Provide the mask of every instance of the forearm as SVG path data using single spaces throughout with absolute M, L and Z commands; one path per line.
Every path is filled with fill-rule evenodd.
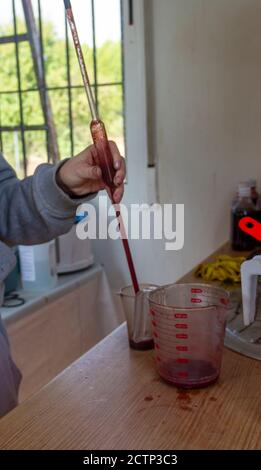
M 36 169 L 35 175 L 21 181 L 16 178 L 15 175 L 10 173 L 7 178 L 0 180 L 0 239 L 11 245 L 18 244 L 35 244 L 45 242 L 57 236 L 67 232 L 73 226 L 76 209 L 86 198 L 74 200 L 67 195 L 56 183 L 56 174 L 57 168 L 52 165 L 42 165 Z

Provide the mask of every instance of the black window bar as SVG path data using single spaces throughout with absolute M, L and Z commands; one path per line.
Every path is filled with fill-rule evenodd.
M 39 87 L 34 87 L 22 88 L 21 75 L 21 68 L 19 48 L 20 42 L 29 41 L 29 36 L 27 33 L 19 34 L 17 26 L 16 0 L 12 0 L 12 10 L 14 34 L 0 38 L 0 48 L 5 44 L 15 43 L 16 73 L 18 86 L 16 90 L 1 90 L 1 82 L 0 85 L 0 95 L 18 95 L 19 107 L 19 119 L 20 121 L 18 125 L 2 125 L 1 112 L 1 104 L 0 107 L 0 151 L 4 153 L 3 133 L 20 132 L 21 138 L 23 162 L 24 176 L 27 176 L 27 150 L 25 134 L 28 131 L 46 131 L 46 151 L 48 158 L 48 162 L 52 160 L 48 146 L 48 136 L 49 130 L 47 124 L 37 125 L 26 125 L 24 121 L 24 114 L 23 97 L 25 93 L 39 91 Z M 70 137 L 70 154 L 74 156 L 74 124 L 72 104 L 73 100 L 72 90 L 80 89 L 84 90 L 83 85 L 72 84 L 71 73 L 70 46 L 70 35 L 66 16 L 64 13 L 65 29 L 65 46 L 66 68 L 66 78 L 67 84 L 59 86 L 48 86 L 46 82 L 46 66 L 44 58 L 43 24 L 42 13 L 42 0 L 37 0 L 38 27 L 41 55 L 41 60 L 44 77 L 44 92 L 63 90 L 68 92 L 68 125 Z M 96 102 L 97 108 L 99 108 L 99 89 L 105 87 L 120 86 L 122 90 L 122 102 L 124 107 L 125 92 L 124 87 L 124 66 L 123 43 L 123 0 L 119 0 L 120 4 L 121 18 L 121 80 L 119 81 L 100 83 L 98 79 L 98 65 L 97 56 L 96 33 L 95 0 L 90 0 L 91 4 L 92 23 L 93 57 L 93 72 L 94 80 L 92 85 Z M 123 111 L 123 136 L 125 141 L 125 120 Z M 42 113 L 45 114 L 45 106 Z

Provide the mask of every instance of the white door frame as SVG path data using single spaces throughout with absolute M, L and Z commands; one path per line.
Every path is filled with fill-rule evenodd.
M 125 86 L 125 111 L 126 133 L 126 150 L 128 175 L 125 194 L 125 199 L 127 203 L 137 202 L 142 203 L 148 203 L 155 202 L 152 194 L 150 181 L 152 172 L 154 176 L 154 169 L 148 168 L 148 141 L 147 118 L 147 92 L 145 42 L 144 0 L 132 0 L 133 4 L 133 24 L 130 24 L 130 10 L 129 0 L 123 0 L 123 24 L 124 46 L 124 64 Z

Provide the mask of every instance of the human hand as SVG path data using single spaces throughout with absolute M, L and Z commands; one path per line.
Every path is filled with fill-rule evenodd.
M 103 181 L 101 169 L 97 163 L 97 152 L 95 146 L 91 145 L 79 154 L 67 161 L 62 165 L 57 173 L 56 177 L 58 185 L 68 194 L 72 197 L 83 197 L 107 188 Z M 120 154 L 117 145 L 111 141 L 109 143 L 113 158 L 114 164 L 114 168 L 116 172 L 114 179 L 114 183 L 116 188 L 113 194 L 113 202 L 118 204 L 121 200 L 124 192 L 124 181 L 126 174 L 125 160 Z

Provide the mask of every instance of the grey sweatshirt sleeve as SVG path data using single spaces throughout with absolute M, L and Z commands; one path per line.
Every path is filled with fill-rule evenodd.
M 57 185 L 55 178 L 57 166 L 46 164 L 40 165 L 36 170 L 34 176 L 19 180 L 11 167 L 0 153 L 0 239 L 6 243 L 11 245 L 22 244 L 26 245 L 42 243 L 46 242 L 57 236 L 69 231 L 73 224 L 77 207 L 94 196 L 74 200 L 64 193 Z

